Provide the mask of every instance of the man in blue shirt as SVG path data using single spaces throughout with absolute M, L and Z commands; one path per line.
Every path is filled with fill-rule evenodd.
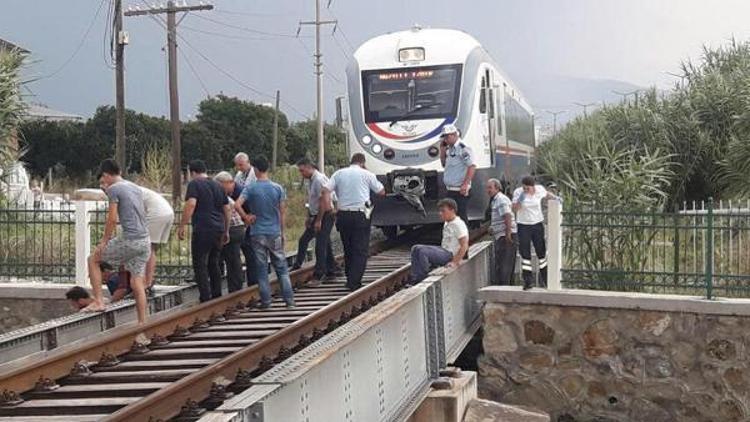
M 286 194 L 282 186 L 268 179 L 269 162 L 265 157 L 259 156 L 253 162 L 255 173 L 257 180 L 244 188 L 242 193 L 236 202 L 235 207 L 245 223 L 249 226 L 250 242 L 255 254 L 255 261 L 256 275 L 261 297 L 260 309 L 268 309 L 271 305 L 271 292 L 266 264 L 270 258 L 280 284 L 282 294 L 288 308 L 294 307 L 294 296 L 286 260 L 284 248 L 284 233 L 286 206 Z M 247 205 L 248 213 L 242 206 Z
M 370 192 L 381 196 L 385 195 L 384 186 L 379 182 L 374 174 L 365 169 L 365 156 L 361 153 L 355 153 L 352 157 L 350 166 L 335 172 L 324 188 L 321 201 L 328 201 L 331 194 L 335 193 L 338 200 L 336 226 L 340 234 L 344 251 L 347 286 L 352 291 L 361 287 L 361 282 L 369 254 L 370 226 Z

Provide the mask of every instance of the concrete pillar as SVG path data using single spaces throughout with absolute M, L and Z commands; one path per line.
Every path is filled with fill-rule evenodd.
M 90 219 L 90 213 L 94 208 L 94 202 L 83 200 L 74 200 L 75 210 L 75 264 L 76 284 L 83 286 L 88 285 L 88 274 L 87 259 L 91 252 Z
M 473 372 L 463 372 L 455 370 L 447 377 L 442 377 L 434 382 L 432 390 L 408 420 L 408 422 L 462 422 L 466 408 L 471 401 L 477 398 L 477 374 Z
M 547 254 L 548 270 L 548 290 L 561 290 L 561 277 L 563 245 L 562 228 L 562 203 L 551 199 L 548 203 L 548 250 Z

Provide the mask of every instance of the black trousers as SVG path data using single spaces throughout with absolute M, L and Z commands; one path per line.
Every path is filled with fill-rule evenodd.
M 330 234 L 334 226 L 335 218 L 333 212 L 326 212 L 322 218 L 320 231 L 316 233 L 314 225 L 315 216 L 308 216 L 309 223 L 299 240 L 297 255 L 295 261 L 295 266 L 301 266 L 304 261 L 308 246 L 311 240 L 315 238 L 315 263 L 314 278 L 319 279 L 326 275 L 336 273 L 338 270 L 333 252 L 330 238 Z
M 247 229 L 243 237 L 241 245 L 241 250 L 244 257 L 245 265 L 245 275 L 246 281 L 248 286 L 257 285 L 257 276 L 255 270 L 255 254 L 251 245 L 248 232 L 250 231 Z
M 245 226 L 235 226 L 230 229 L 230 236 L 229 243 L 223 246 L 222 251 L 222 258 L 227 270 L 227 281 L 228 289 L 229 293 L 239 290 L 243 287 L 245 275 L 242 268 L 242 264 L 240 255 L 245 233 Z
M 199 298 L 200 302 L 205 302 L 214 298 L 219 298 L 222 294 L 222 285 L 220 265 L 222 247 L 221 242 L 222 232 L 197 232 L 193 231 L 191 240 L 192 260 L 195 281 L 199 290 Z
M 461 195 L 461 193 L 457 191 L 453 191 L 449 190 L 447 193 L 447 198 L 453 199 L 457 203 L 458 209 L 457 215 L 461 218 L 468 225 L 468 210 L 467 210 L 469 198 L 468 196 Z
M 370 221 L 363 212 L 341 211 L 337 213 L 336 226 L 340 234 L 344 251 L 345 265 L 345 271 L 347 279 L 347 287 L 352 290 L 358 289 L 361 285 L 361 281 L 365 270 L 369 254 L 369 246 L 371 226 Z
M 504 236 L 494 241 L 495 267 L 495 272 L 496 282 L 500 285 L 513 285 L 514 283 L 515 268 L 518 249 L 518 236 L 513 236 L 511 242 L 507 242 L 505 236 Z
M 547 287 L 547 271 L 546 248 L 544 227 L 543 223 L 538 223 L 533 225 L 518 224 L 518 233 L 520 252 L 522 259 L 522 276 L 525 286 L 532 286 L 534 283 L 532 269 L 531 250 L 532 243 L 539 261 L 539 278 L 538 282 L 540 287 Z

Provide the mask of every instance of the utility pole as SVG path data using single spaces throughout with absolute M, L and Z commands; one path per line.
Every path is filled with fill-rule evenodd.
M 125 104 L 124 81 L 124 49 L 127 42 L 127 36 L 123 29 L 123 21 L 122 0 L 115 0 L 114 33 L 113 35 L 116 46 L 115 53 L 115 74 L 116 96 L 116 117 L 115 132 L 116 136 L 115 155 L 115 159 L 120 166 L 123 173 L 127 173 L 125 129 Z
M 554 137 L 557 133 L 557 116 L 561 114 L 563 114 L 567 112 L 567 110 L 562 110 L 554 112 L 553 111 L 545 110 L 545 111 L 553 116 L 553 135 Z
M 588 107 L 591 107 L 596 105 L 596 103 L 583 103 L 575 102 L 572 104 L 579 106 L 583 108 L 584 116 L 585 117 L 587 117 L 587 111 Z
M 635 99 L 635 103 L 636 107 L 638 106 L 639 102 L 639 94 L 640 90 L 636 90 L 628 92 L 621 92 L 613 90 L 612 92 L 617 95 L 623 96 L 622 97 L 622 102 L 628 103 L 627 102 L 627 97 L 631 95 L 634 95 Z
M 205 5 L 189 6 L 185 4 L 176 7 L 174 0 L 169 0 L 166 6 L 153 7 L 143 10 L 128 10 L 124 16 L 135 16 L 167 14 L 167 36 L 169 77 L 170 111 L 172 147 L 172 204 L 178 204 L 182 191 L 182 176 L 181 151 L 179 102 L 177 74 L 177 26 L 176 13 L 209 10 L 213 9 L 213 5 Z
M 278 144 L 278 127 L 279 113 L 280 95 L 280 91 L 278 90 L 276 91 L 275 106 L 274 120 L 273 133 L 272 160 L 272 169 L 275 169 L 277 164 Z
M 322 21 L 320 14 L 320 0 L 315 0 L 315 21 L 300 21 L 297 33 L 298 36 L 303 25 L 315 25 L 315 33 L 316 45 L 314 57 L 315 57 L 315 69 L 317 89 L 317 130 L 318 152 L 318 166 L 321 171 L 324 171 L 324 127 L 322 81 L 323 75 L 320 30 L 322 25 L 334 25 L 334 32 L 337 20 L 328 20 Z

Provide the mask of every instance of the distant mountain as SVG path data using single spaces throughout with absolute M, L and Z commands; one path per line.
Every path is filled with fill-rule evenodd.
M 622 96 L 616 94 L 612 91 L 625 93 L 645 89 L 643 87 L 623 81 L 603 79 L 594 79 L 553 75 L 536 75 L 532 73 L 526 73 L 514 77 L 515 82 L 530 102 L 535 111 L 537 118 L 537 122 L 543 125 L 552 123 L 552 116 L 544 110 L 554 111 L 567 110 L 567 112 L 558 116 L 558 126 L 583 113 L 583 107 L 573 104 L 577 102 L 582 104 L 595 103 L 599 106 L 603 103 L 614 103 L 622 100 Z M 591 105 L 590 110 L 596 107 Z

